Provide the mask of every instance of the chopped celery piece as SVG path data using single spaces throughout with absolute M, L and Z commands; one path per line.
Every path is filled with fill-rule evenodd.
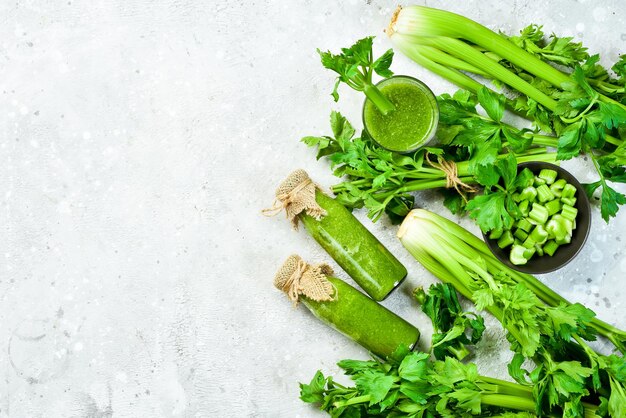
M 503 233 L 503 229 L 502 228 L 499 228 L 491 230 L 489 237 L 491 239 L 499 239 L 502 235 Z
M 555 197 L 548 186 L 544 184 L 537 187 L 538 200 L 542 203 L 544 203 L 553 200 Z
M 572 235 L 573 233 L 574 226 L 573 222 L 568 219 L 564 218 L 563 217 L 563 221 L 566 227 L 566 228 L 568 235 Z
M 543 225 L 537 225 L 532 231 L 529 236 L 529 237 L 533 239 L 534 242 L 540 245 L 545 243 L 546 242 L 548 237 L 548 233 L 544 227 Z
M 561 201 L 555 199 L 550 201 L 545 204 L 546 209 L 547 208 L 549 216 L 551 216 L 561 211 L 562 207 L 562 205 Z
M 518 228 L 528 233 L 532 229 L 532 225 L 527 219 L 523 218 L 517 224 L 517 228 Z
M 522 241 L 525 241 L 528 236 L 528 234 L 524 231 L 523 230 L 518 228 L 515 232 L 514 235 L 514 236 Z
M 571 242 L 571 238 L 572 238 L 571 234 L 567 234 L 566 236 L 561 239 L 555 239 L 555 243 L 559 245 L 568 244 Z
M 559 219 L 552 219 L 548 221 L 545 228 L 551 238 L 555 238 L 555 240 L 563 240 L 568 233 L 567 228 L 564 221 L 564 218 Z M 557 216 L 559 215 L 554 215 Z
M 573 231 L 573 222 L 564 217 L 560 214 L 555 214 L 551 219 L 562 224 L 567 232 L 567 234 L 571 235 Z
M 537 187 L 541 185 L 545 185 L 546 183 L 546 181 L 545 180 L 538 177 L 535 177 L 533 183 L 535 187 Z
M 544 255 L 544 251 L 541 245 L 539 244 L 535 244 L 535 250 L 538 256 L 542 256 Z
M 498 239 L 497 243 L 499 248 L 505 248 L 513 244 L 514 243 L 514 239 L 513 235 L 510 230 L 507 230 L 502 233 L 502 236 Z
M 511 263 L 515 265 L 522 265 L 526 264 L 528 260 L 529 259 L 525 257 L 525 251 L 527 251 L 528 250 L 524 247 L 520 245 L 513 245 L 509 258 Z
M 528 200 L 522 200 L 518 205 L 518 207 L 523 216 L 528 216 L 530 203 Z
M 534 245 L 532 248 L 528 248 L 522 247 L 525 248 L 523 255 L 528 260 L 535 254 L 535 250 Z
M 562 203 L 573 207 L 574 206 L 576 205 L 577 198 L 574 197 L 570 198 L 563 198 L 562 196 L 561 201 Z
M 517 193 L 513 193 L 512 198 L 514 202 L 520 202 L 522 199 L 520 193 L 516 192 Z
M 575 219 L 577 215 L 578 210 L 575 208 L 569 205 L 563 205 L 561 212 L 561 215 L 565 218 L 573 222 Z
M 536 244 L 536 243 L 530 236 L 523 242 L 522 246 L 528 249 L 534 248 Z
M 537 196 L 537 191 L 534 187 L 530 186 L 523 189 L 520 195 L 522 201 L 526 200 L 531 201 L 533 201 Z
M 550 187 L 551 190 L 553 194 L 557 197 L 561 197 L 562 191 L 564 187 L 567 183 L 564 179 L 559 179 L 554 182 Z
M 554 183 L 556 179 L 557 175 L 557 171 L 550 169 L 542 169 L 539 174 L 538 177 L 546 181 L 546 184 L 550 185 Z
M 542 205 L 537 203 L 533 203 L 532 208 L 532 209 L 529 213 L 529 218 L 541 224 L 544 224 L 548 219 L 548 215 L 549 217 L 548 211 L 545 206 Z
M 574 197 L 576 192 L 576 188 L 572 185 L 570 184 L 566 184 L 563 189 L 561 196 L 561 198 L 570 198 Z
M 553 256 L 559 245 L 553 240 L 550 240 L 546 242 L 546 243 L 543 247 L 543 252 L 549 256 Z

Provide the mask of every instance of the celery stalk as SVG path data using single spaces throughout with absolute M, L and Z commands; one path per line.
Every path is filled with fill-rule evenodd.
M 452 55 L 466 60 L 469 64 L 478 68 L 492 77 L 498 79 L 519 91 L 523 92 L 528 96 L 552 110 L 556 109 L 557 102 L 525 81 L 515 74 L 501 65 L 493 61 L 480 52 L 460 40 L 441 36 L 408 36 L 400 34 L 395 36 L 394 43 L 411 42 L 420 45 L 424 45 L 440 49 L 445 52 Z
M 547 81 L 558 88 L 562 88 L 563 84 L 569 82 L 569 76 L 555 68 L 482 25 L 468 18 L 448 11 L 422 6 L 410 6 L 401 8 L 395 12 L 388 28 L 387 33 L 395 44 L 396 34 L 415 36 L 445 37 L 453 39 L 463 39 L 479 46 L 509 61 L 515 65 L 536 76 Z M 599 98 L 604 102 L 611 103 L 626 109 L 626 106 L 599 93 Z M 484 71 L 483 67 L 469 61 L 473 65 Z M 485 58 L 493 63 L 491 59 L 485 56 Z

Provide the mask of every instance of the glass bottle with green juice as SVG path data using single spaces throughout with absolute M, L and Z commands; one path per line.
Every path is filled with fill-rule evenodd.
M 407 270 L 393 254 L 347 209 L 334 199 L 321 192 L 304 170 L 295 170 L 279 186 L 275 195 L 279 204 L 275 209 L 284 209 L 295 228 L 301 221 L 309 233 L 359 286 L 375 300 L 382 301 L 407 276 Z
M 371 352 L 383 358 L 389 357 L 399 346 L 406 346 L 412 349 L 419 339 L 420 334 L 417 328 L 340 279 L 332 276 L 332 269 L 325 264 L 311 265 L 305 262 L 298 255 L 292 255 L 283 264 L 276 274 L 274 281 L 275 286 L 286 293 L 295 305 L 300 301 L 319 319 L 355 341 Z

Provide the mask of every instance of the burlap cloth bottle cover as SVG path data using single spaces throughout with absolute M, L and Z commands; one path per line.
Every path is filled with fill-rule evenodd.
M 296 306 L 301 295 L 315 301 L 329 301 L 334 300 L 336 293 L 336 289 L 326 277 L 333 274 L 332 268 L 324 263 L 312 265 L 307 263 L 299 256 L 294 254 L 287 258 L 276 274 L 274 280 L 274 285 L 285 293 Z
M 310 178 L 306 171 L 299 169 L 291 173 L 279 186 L 276 191 L 276 199 L 272 208 L 265 209 L 261 212 L 267 216 L 274 216 L 284 209 L 288 220 L 292 223 L 295 230 L 298 226 L 298 215 L 303 212 L 316 219 L 320 219 L 327 214 L 325 210 L 319 206 L 315 198 L 315 191 L 319 188 Z

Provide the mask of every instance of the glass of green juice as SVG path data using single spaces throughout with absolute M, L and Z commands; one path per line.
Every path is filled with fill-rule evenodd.
M 388 150 L 401 153 L 408 153 L 426 145 L 433 140 L 438 125 L 439 111 L 435 95 L 424 83 L 412 77 L 403 75 L 397 75 L 383 80 L 376 85 L 377 89 L 395 106 L 395 110 L 383 114 L 370 99 L 366 98 L 363 108 L 362 116 L 365 129 L 371 138 L 382 147 Z

